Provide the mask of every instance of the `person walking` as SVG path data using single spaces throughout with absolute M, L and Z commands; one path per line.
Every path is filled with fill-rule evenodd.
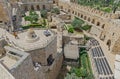
M 15 38 L 15 39 L 19 39 L 19 38 L 17 34 L 18 33 L 14 31 L 13 34 Z

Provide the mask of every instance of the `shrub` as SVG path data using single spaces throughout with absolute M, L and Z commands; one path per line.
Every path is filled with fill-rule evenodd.
M 37 23 L 39 16 L 35 11 L 30 11 L 28 16 L 26 16 L 24 17 L 25 21 L 30 21 L 32 23 L 30 24 L 34 24 Z
M 76 17 L 75 17 L 71 24 L 75 29 L 78 28 L 76 29 L 80 29 L 80 28 L 84 22 L 84 21 Z
M 56 14 L 60 14 L 60 12 L 59 8 L 53 8 L 51 11 L 51 12 Z
M 82 28 L 81 26 L 82 30 L 88 31 L 87 30 L 91 29 L 91 25 L 84 25 Z
M 47 18 L 47 10 L 43 10 L 39 11 L 41 12 L 41 17 L 43 18 Z

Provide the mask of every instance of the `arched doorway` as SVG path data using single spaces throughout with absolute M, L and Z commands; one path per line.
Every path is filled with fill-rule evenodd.
M 105 24 L 103 24 L 102 27 L 104 29 Z
M 28 11 L 28 7 L 26 5 L 24 8 L 24 11 Z
M 43 9 L 46 9 L 46 7 L 47 6 L 43 5 Z
M 37 10 L 41 10 L 40 9 L 39 5 L 35 6 L 37 7 Z
M 34 10 L 34 6 L 32 4 L 31 9 L 32 10 Z
M 88 19 L 89 23 L 90 21 L 90 16 Z
M 100 26 L 100 22 L 97 22 L 97 26 Z
M 83 18 L 83 15 L 81 15 L 81 18 Z
M 107 42 L 108 49 L 110 50 L 111 42 L 110 38 Z
M 88 17 L 84 16 L 84 20 L 88 19 L 86 18 Z
M 93 25 L 95 22 L 94 18 L 92 21 Z

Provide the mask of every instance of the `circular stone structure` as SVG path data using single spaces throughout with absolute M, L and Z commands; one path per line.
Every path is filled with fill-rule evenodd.
M 28 28 L 27 35 L 25 38 L 26 42 L 31 43 L 35 42 L 39 40 L 39 37 L 37 36 L 32 28 L 30 28 L 29 30 Z

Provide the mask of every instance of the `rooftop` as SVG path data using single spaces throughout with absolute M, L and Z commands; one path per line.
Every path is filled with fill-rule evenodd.
M 6 51 L 6 53 L 0 60 L 5 66 L 7 68 L 10 70 L 16 67 L 22 62 L 25 60 L 25 59 L 29 54 L 15 49 L 11 47 L 7 46 L 4 47 Z
M 19 39 L 15 39 L 15 37 L 11 34 L 2 29 L 0 29 L 0 37 L 5 36 L 7 36 L 9 39 L 9 44 L 24 51 L 28 51 L 38 49 L 38 48 L 42 48 L 49 44 L 56 36 L 55 37 L 54 33 L 49 30 L 49 31 L 51 35 L 47 36 L 44 34 L 44 31 L 46 30 L 42 30 L 38 29 L 34 30 L 35 33 L 39 38 L 37 41 L 33 42 L 32 43 L 27 41 L 26 39 L 27 33 L 27 31 L 23 32 L 18 34 Z

